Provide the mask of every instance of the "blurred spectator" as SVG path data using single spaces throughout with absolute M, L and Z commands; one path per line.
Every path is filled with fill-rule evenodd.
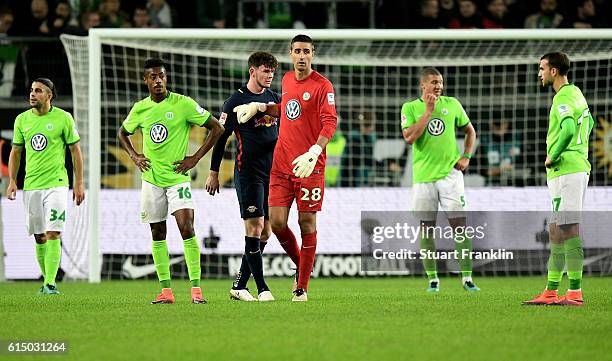
M 557 12 L 557 0 L 540 0 L 540 12 L 530 15 L 525 19 L 524 26 L 526 28 L 558 28 L 563 20 L 563 16 Z
M 517 134 L 511 131 L 509 123 L 503 120 L 498 120 L 493 123 L 490 133 L 484 135 L 482 139 L 482 145 L 484 152 L 486 166 L 485 167 L 486 171 L 487 185 L 493 185 L 498 186 L 507 183 L 501 180 L 505 179 L 513 184 L 512 179 L 515 175 L 515 173 L 518 157 L 521 153 L 521 142 Z
M 15 74 L 15 68 L 20 51 L 19 47 L 9 41 L 2 40 L 0 47 L 0 97 L 7 97 L 11 95 Z M 11 9 L 7 7 L 0 9 L 0 39 L 6 37 L 13 24 L 13 14 Z
M 108 27 L 112 28 L 129 27 L 130 25 L 129 19 L 127 15 L 121 9 L 121 5 L 120 0 L 102 0 L 99 9 L 99 13 L 101 18 L 101 22 L 100 27 Z
M 132 26 L 135 28 L 149 28 L 151 27 L 149 14 L 148 9 L 144 6 L 140 6 L 135 8 L 133 13 L 132 20 Z
M 369 177 L 372 170 L 374 162 L 373 155 L 374 145 L 376 141 L 375 122 L 375 117 L 373 113 L 369 112 L 363 112 L 356 115 L 357 127 L 353 127 L 349 132 L 346 144 L 346 152 L 342 155 L 340 187 L 352 187 L 367 186 L 369 183 Z
M 578 0 L 575 8 L 570 12 L 568 17 L 562 22 L 561 27 L 572 28 L 597 28 L 606 27 L 606 24 L 598 20 L 596 16 L 596 6 L 593 0 Z
M 51 30 L 49 24 L 49 6 L 46 0 L 32 0 L 30 5 L 31 13 L 31 26 L 23 29 L 24 31 L 24 35 L 50 35 Z
M 95 12 L 87 12 L 82 14 L 81 17 L 81 28 L 87 33 L 92 28 L 99 27 L 101 24 L 101 17 L 99 13 L 94 11 Z
M 420 0 L 420 11 L 419 15 L 410 25 L 411 28 L 422 29 L 435 29 L 442 28 L 443 26 L 439 19 L 439 4 L 438 0 Z
M 510 17 L 508 12 L 508 8 L 504 0 L 489 0 L 487 4 L 487 15 L 483 19 L 483 27 L 487 29 L 502 28 L 511 28 L 515 27 L 515 23 Z
M 438 17 L 439 21 L 443 24 L 448 24 L 450 21 L 458 16 L 458 10 L 456 5 L 455 0 L 439 0 L 440 7 Z
M 69 3 L 65 1 L 60 1 L 56 3 L 54 18 L 51 24 L 51 33 L 58 35 L 65 32 L 69 25 L 71 18 L 71 8 Z
M 450 21 L 448 27 L 452 29 L 458 29 L 483 28 L 483 19 L 474 0 L 458 0 L 459 8 L 459 15 Z
M 8 31 L 10 30 L 13 24 L 14 19 L 13 14 L 10 8 L 4 8 L 0 9 L 0 36 L 6 36 Z
M 224 6 L 221 6 L 220 0 L 200 0 L 196 2 L 196 9 L 198 22 L 197 25 L 203 28 L 225 28 L 226 24 L 224 13 Z
M 99 13 L 94 11 L 86 11 L 81 14 L 79 20 L 80 18 L 80 23 L 78 27 L 72 26 L 67 27 L 64 32 L 70 34 L 82 36 L 87 36 L 90 28 L 99 27 L 101 23 L 101 19 Z
M 149 13 L 150 20 L 153 27 L 166 28 L 171 28 L 173 25 L 173 19 L 172 10 L 165 0 L 149 0 L 147 6 Z

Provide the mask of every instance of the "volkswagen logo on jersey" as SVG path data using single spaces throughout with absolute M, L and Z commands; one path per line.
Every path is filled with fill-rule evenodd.
M 42 134 L 39 133 L 34 135 L 31 139 L 31 146 L 33 150 L 37 151 L 41 151 L 45 149 L 47 145 L 47 138 Z
M 427 127 L 428 131 L 431 135 L 436 136 L 440 135 L 444 132 L 445 128 L 445 124 L 444 123 L 441 119 L 435 118 L 430 120 Z
M 301 107 L 299 101 L 293 99 L 289 101 L 288 101 L 286 105 L 285 110 L 286 117 L 290 120 L 294 120 L 298 118 L 300 116 L 301 112 Z
M 156 124 L 151 128 L 150 133 L 150 137 L 153 142 L 158 144 L 163 142 L 167 139 L 168 133 L 167 129 L 164 125 L 160 124 Z

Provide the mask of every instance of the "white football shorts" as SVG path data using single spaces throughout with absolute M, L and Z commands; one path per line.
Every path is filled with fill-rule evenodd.
M 194 209 L 193 205 L 190 182 L 186 182 L 169 187 L 161 188 L 147 182 L 143 181 L 141 192 L 141 223 L 155 223 L 163 221 L 167 219 L 168 213 L 172 214 L 176 211 L 182 209 Z
M 47 231 L 63 232 L 67 216 L 67 209 L 68 187 L 56 187 L 42 190 L 30 190 L 24 191 L 24 203 L 26 215 L 26 225 L 29 235 L 39 234 L 43 234 Z
M 466 201 L 465 203 L 463 173 L 453 167 L 448 175 L 444 178 L 434 182 L 422 183 L 417 183 L 413 185 L 413 191 L 412 195 L 413 201 L 413 211 L 419 216 L 421 221 L 435 221 L 439 209 L 443 211 L 447 218 L 456 218 L 465 217 Z
M 547 181 L 552 203 L 552 211 L 550 223 L 554 223 L 558 225 L 581 223 L 581 213 L 583 206 L 586 191 L 588 183 L 589 175 L 585 172 L 579 172 L 560 176 L 553 178 Z

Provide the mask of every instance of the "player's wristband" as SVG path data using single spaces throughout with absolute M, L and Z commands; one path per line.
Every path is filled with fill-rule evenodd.
M 463 156 L 465 158 L 471 159 L 472 158 L 472 154 L 470 153 L 464 153 Z
M 318 156 L 322 153 L 322 149 L 323 150 L 321 146 L 317 144 L 315 144 L 310 147 L 309 152 L 311 152 L 317 155 Z

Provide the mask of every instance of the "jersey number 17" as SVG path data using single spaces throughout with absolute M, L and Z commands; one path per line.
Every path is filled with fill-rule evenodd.
M 588 130 L 589 126 L 588 122 L 590 115 L 589 109 L 588 108 L 583 111 L 583 112 L 581 116 L 580 116 L 578 120 L 579 130 L 577 139 L 576 144 L 579 145 L 583 143 L 583 141 L 586 141 L 588 136 Z M 586 120 L 587 125 L 583 126 L 583 122 L 584 124 Z M 582 134 L 583 132 L 583 127 L 584 129 L 584 135 Z

